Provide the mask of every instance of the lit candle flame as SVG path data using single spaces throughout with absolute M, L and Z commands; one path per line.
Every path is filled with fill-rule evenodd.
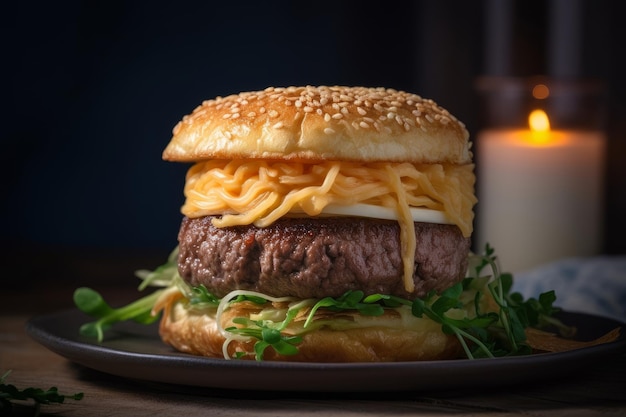
M 539 144 L 544 144 L 550 141 L 550 123 L 549 119 L 547 115 L 543 110 L 538 109 L 531 112 L 528 119 L 531 132 L 531 137 L 533 142 Z

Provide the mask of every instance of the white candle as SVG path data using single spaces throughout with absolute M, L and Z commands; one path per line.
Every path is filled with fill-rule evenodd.
M 481 250 L 488 241 L 496 251 L 503 269 L 510 272 L 520 272 L 560 258 L 595 255 L 600 250 L 602 234 L 604 135 L 600 132 L 578 131 L 551 131 L 539 133 L 528 130 L 486 130 L 479 133 L 476 141 L 478 156 L 477 160 L 478 192 L 477 243 Z

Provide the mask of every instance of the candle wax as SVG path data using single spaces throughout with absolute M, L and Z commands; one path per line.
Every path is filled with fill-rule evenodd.
M 603 180 L 605 139 L 601 132 L 567 131 L 555 131 L 542 133 L 543 141 L 536 142 L 536 133 L 522 130 L 489 130 L 479 133 L 477 139 L 477 192 L 479 200 L 477 206 L 477 249 L 482 249 L 487 242 L 495 249 L 503 269 L 510 272 L 520 272 L 560 258 L 593 255 L 599 253 L 602 236 Z

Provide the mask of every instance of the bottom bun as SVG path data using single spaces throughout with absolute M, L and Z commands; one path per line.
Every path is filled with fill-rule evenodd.
M 450 359 L 459 357 L 462 352 L 462 348 L 455 337 L 443 333 L 440 325 L 426 318 L 419 318 L 391 310 L 382 316 L 364 316 L 356 314 L 337 313 L 337 318 L 325 317 L 324 324 L 311 331 L 301 334 L 302 342 L 296 345 L 299 352 L 295 355 L 281 355 L 271 348 L 265 349 L 263 360 L 313 362 L 372 362 L 417 361 Z M 226 339 L 220 330 L 215 315 L 187 307 L 185 299 L 177 299 L 165 308 L 160 325 L 160 334 L 163 341 L 181 352 L 210 357 L 234 357 L 237 352 L 245 352 L 241 359 L 254 359 L 254 345 L 257 339 L 247 340 L 232 340 L 228 343 L 225 354 L 223 347 Z M 247 314 L 244 309 L 231 308 L 227 320 Z

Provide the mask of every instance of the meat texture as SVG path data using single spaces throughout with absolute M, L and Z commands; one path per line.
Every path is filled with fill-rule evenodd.
M 300 298 L 322 298 L 326 296 L 339 297 L 348 290 L 361 290 L 368 294 L 377 293 L 395 295 L 408 298 L 422 297 L 431 290 L 442 291 L 465 277 L 470 240 L 464 237 L 456 226 L 426 223 L 414 223 L 417 242 L 413 275 L 415 290 L 408 294 L 403 283 L 403 267 L 400 245 L 400 230 L 397 222 L 364 218 L 338 217 L 304 218 L 284 218 L 265 228 L 258 228 L 252 225 L 217 228 L 212 225 L 211 216 L 193 219 L 184 217 L 179 234 L 179 271 L 184 280 L 195 287 L 203 283 L 214 295 L 222 297 L 234 289 L 247 289 L 274 296 L 292 296 Z

